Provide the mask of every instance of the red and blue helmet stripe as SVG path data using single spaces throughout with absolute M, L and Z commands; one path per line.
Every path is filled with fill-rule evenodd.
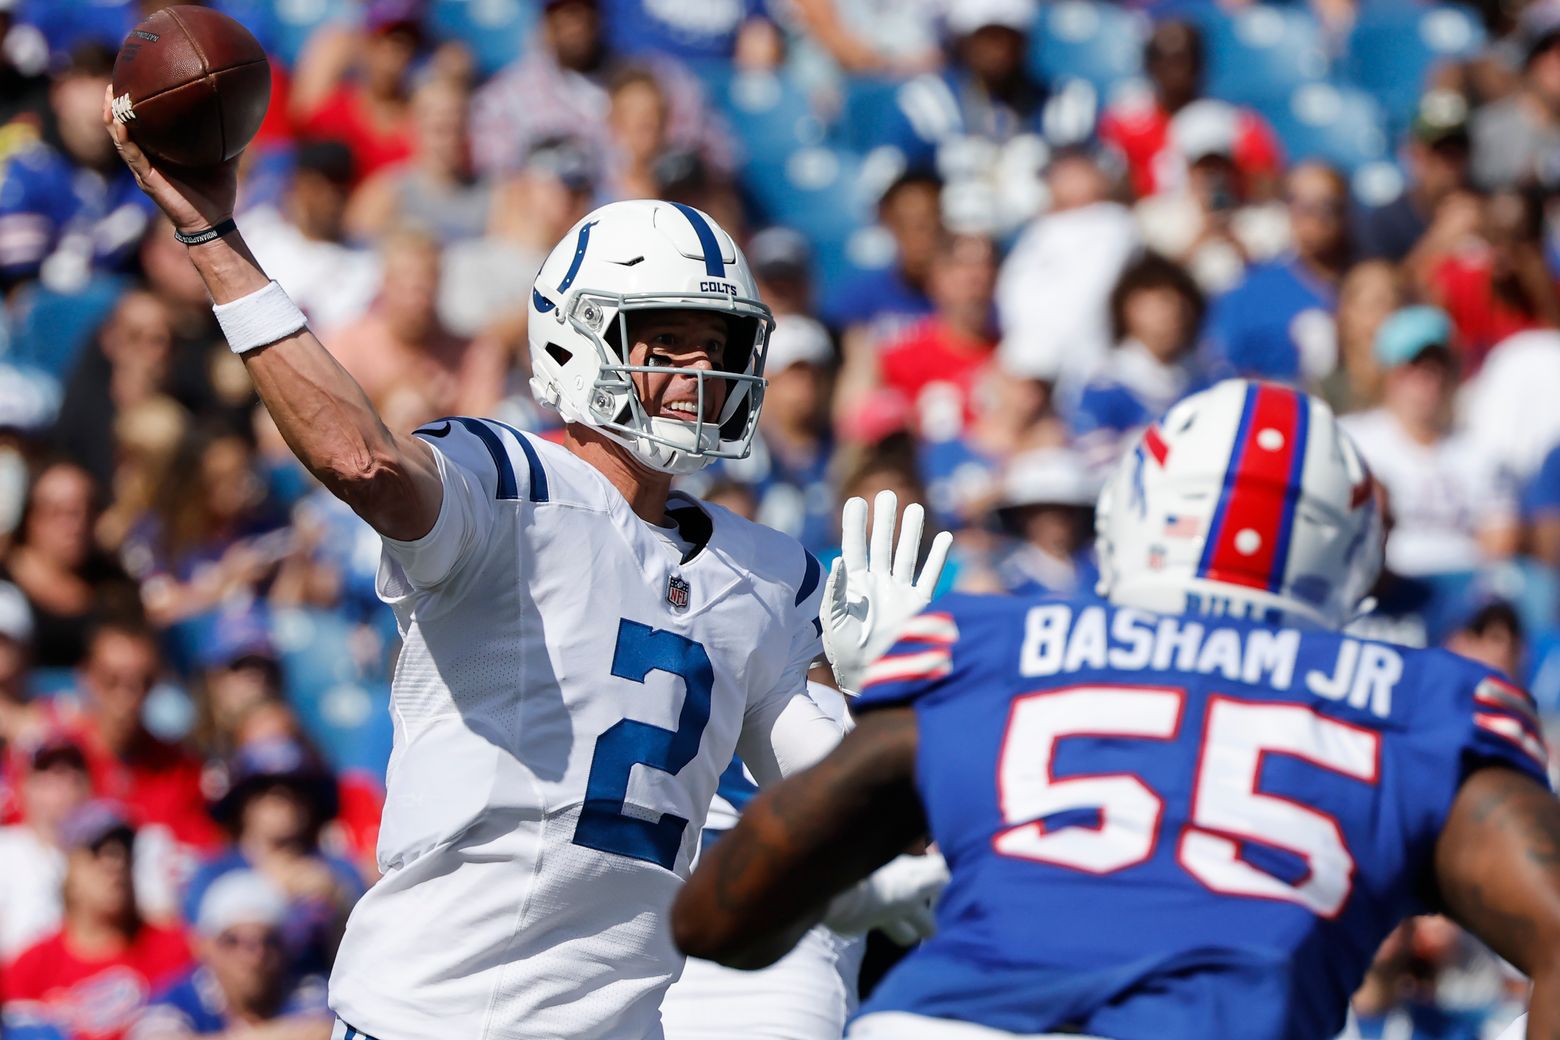
M 1309 401 L 1301 392 L 1280 386 L 1254 383 L 1247 390 L 1235 440 L 1196 575 L 1214 581 L 1275 592 L 1283 588 L 1305 462 L 1310 412 Z

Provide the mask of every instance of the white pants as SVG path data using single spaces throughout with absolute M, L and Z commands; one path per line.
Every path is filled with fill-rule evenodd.
M 853 1023 L 849 1033 L 849 1040 L 1103 1040 L 1103 1038 L 1053 1034 L 1014 1034 L 970 1023 L 921 1016 L 897 1012 L 882 1012 L 865 1016 Z
M 689 958 L 680 978 L 671 986 L 662 1003 L 662 1026 L 668 1040 L 841 1040 L 845 1022 L 856 1006 L 859 968 L 864 949 L 864 939 L 844 938 L 821 926 L 811 929 L 791 952 L 768 968 L 756 971 L 736 971 L 708 961 Z

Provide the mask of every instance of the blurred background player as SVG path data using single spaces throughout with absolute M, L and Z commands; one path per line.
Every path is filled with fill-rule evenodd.
M 1382 531 L 1364 462 L 1328 409 L 1314 398 L 1273 385 L 1230 380 L 1185 400 L 1147 431 L 1107 484 L 1099 503 L 1101 590 L 1106 599 L 947 598 L 906 625 L 896 647 L 868 669 L 856 729 L 830 758 L 753 801 L 735 829 L 714 846 L 678 899 L 673 926 L 682 949 L 739 966 L 762 966 L 790 945 L 828 895 L 929 829 L 953 874 L 938 907 L 939 932 L 892 970 L 850 1029 L 850 1037 L 938 1038 L 1079 1035 L 1120 1040 L 1217 1036 L 1333 1038 L 1376 949 L 1402 917 L 1440 908 L 1534 979 L 1529 1036 L 1560 1031 L 1560 873 L 1554 856 L 1560 806 L 1548 789 L 1546 751 L 1531 698 L 1491 668 L 1439 650 L 1412 650 L 1340 636 L 1380 569 Z

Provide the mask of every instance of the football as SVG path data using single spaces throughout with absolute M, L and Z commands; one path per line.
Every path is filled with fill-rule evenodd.
M 192 4 L 164 7 L 136 26 L 122 43 L 112 71 L 112 117 L 127 128 L 134 142 L 155 158 L 184 167 L 201 168 L 214 166 L 238 156 L 257 132 L 266 113 L 270 92 L 269 64 L 260 43 L 241 23 L 219 12 Z

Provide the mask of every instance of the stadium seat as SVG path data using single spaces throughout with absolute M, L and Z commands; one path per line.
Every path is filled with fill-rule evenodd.
M 1044 81 L 1051 82 L 1063 77 L 1087 80 L 1103 95 L 1108 96 L 1112 88 L 1122 82 L 1142 75 L 1142 51 L 1147 32 L 1147 22 L 1142 16 L 1113 4 L 1075 0 L 1063 0 L 1045 7 L 1035 32 L 1030 37 L 1029 67 Z
M 435 0 L 428 15 L 432 30 L 441 39 L 459 41 L 471 50 L 481 76 L 491 75 L 523 53 L 537 18 L 537 5 L 531 0 Z
M 41 283 L 32 283 L 19 290 L 10 310 L 16 317 L 8 360 L 38 369 L 62 382 L 67 379 L 81 351 L 92 338 L 127 286 L 126 280 L 120 277 L 101 275 L 95 277 L 77 292 L 64 293 L 45 288 Z
M 840 144 L 857 152 L 865 152 L 899 136 L 895 128 L 904 121 L 899 105 L 899 93 L 904 81 L 870 77 L 852 77 L 845 82 L 842 107 L 836 135 Z
M 765 72 L 738 71 L 729 77 L 722 88 L 719 84 L 712 85 L 712 99 L 723 111 L 734 134 L 741 144 L 744 160 L 750 167 L 780 163 L 799 148 L 821 145 L 825 135 L 824 124 L 814 112 L 807 94 L 786 76 Z
M 274 52 L 290 67 L 294 65 L 311 35 L 321 26 L 331 22 L 352 20 L 356 13 L 356 5 L 349 0 L 273 0 L 272 6 L 275 14 L 275 29 Z
M 1428 7 L 1410 7 L 1391 4 L 1365 5 L 1348 41 L 1344 70 L 1350 82 L 1373 95 L 1383 108 L 1394 131 L 1406 129 L 1429 76 L 1438 63 L 1473 56 L 1484 46 L 1486 34 L 1475 13 L 1460 6 L 1445 4 Z
M 273 633 L 285 676 L 286 694 L 309 736 L 318 746 L 334 769 L 367 769 L 381 776 L 388 761 L 393 727 L 388 711 L 389 685 L 382 668 L 382 652 L 364 666 L 351 650 L 362 643 L 364 632 L 333 612 L 307 609 L 274 609 Z
M 1298 87 L 1280 104 L 1269 104 L 1261 107 L 1279 136 L 1291 163 L 1309 159 L 1322 159 L 1350 174 L 1370 164 L 1388 161 L 1390 140 L 1379 107 L 1370 95 L 1356 88 L 1335 86 L 1329 83 L 1312 83 Z
M 1328 72 L 1328 63 L 1319 26 L 1307 11 L 1256 4 L 1233 15 L 1206 16 L 1200 21 L 1206 38 L 1208 69 L 1207 94 L 1233 102 L 1255 104 L 1292 93 L 1297 87 L 1324 79 Z

